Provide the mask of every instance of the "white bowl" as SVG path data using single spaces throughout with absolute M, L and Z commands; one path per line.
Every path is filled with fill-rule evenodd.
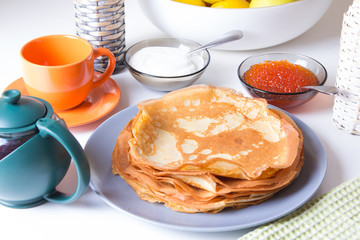
M 305 32 L 313 26 L 325 13 L 333 0 L 301 0 L 286 4 L 271 7 L 257 8 L 228 9 L 218 8 L 203 7 L 180 3 L 170 0 L 138 0 L 143 11 L 150 21 L 162 31 L 172 37 L 189 39 L 204 44 L 231 30 L 239 30 L 243 31 L 244 35 L 242 39 L 216 47 L 217 49 L 230 50 L 246 50 L 263 48 L 281 44 L 297 37 Z

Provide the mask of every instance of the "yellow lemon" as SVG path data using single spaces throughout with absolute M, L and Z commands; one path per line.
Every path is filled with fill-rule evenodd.
M 211 7 L 216 8 L 247 8 L 249 7 L 249 3 L 245 0 L 223 0 L 218 2 L 217 2 L 211 5 Z
M 206 5 L 204 1 L 200 0 L 172 0 L 174 1 L 187 4 L 199 6 L 203 6 L 205 7 Z
M 296 0 L 251 0 L 250 4 L 250 8 L 253 8 L 266 7 L 280 5 L 288 3 L 298 1 Z
M 220 1 L 224 1 L 222 0 L 202 0 L 205 2 L 209 4 L 212 4 Z

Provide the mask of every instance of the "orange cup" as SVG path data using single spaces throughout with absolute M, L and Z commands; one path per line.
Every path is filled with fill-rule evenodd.
M 74 107 L 82 103 L 89 94 L 91 89 L 99 86 L 109 79 L 114 70 L 116 62 L 115 58 L 111 51 L 105 48 L 101 48 L 93 49 L 92 45 L 86 40 L 77 36 L 67 35 L 48 35 L 32 40 L 24 45 L 20 52 L 23 69 L 23 77 L 27 91 L 31 95 L 45 100 L 49 102 L 55 110 L 66 110 Z M 110 61 L 105 71 L 99 77 L 94 77 L 94 60 L 100 56 L 107 56 Z

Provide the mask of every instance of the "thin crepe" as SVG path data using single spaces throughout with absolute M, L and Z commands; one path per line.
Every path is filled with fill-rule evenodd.
M 197 86 L 176 91 L 166 95 L 161 99 L 148 101 L 138 104 L 139 112 L 128 124 L 119 135 L 113 153 L 113 172 L 122 176 L 127 183 L 133 188 L 142 199 L 152 202 L 162 202 L 173 210 L 187 212 L 208 212 L 215 213 L 227 207 L 239 208 L 262 202 L 292 182 L 298 174 L 303 164 L 303 141 L 301 132 L 293 121 L 283 112 L 276 110 L 269 110 L 265 101 L 261 99 L 248 99 L 232 90 L 207 86 Z

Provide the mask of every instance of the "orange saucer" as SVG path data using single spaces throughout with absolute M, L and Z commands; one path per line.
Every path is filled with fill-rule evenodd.
M 81 104 L 74 108 L 68 110 L 62 111 L 55 111 L 57 115 L 65 121 L 68 127 L 73 127 L 82 125 L 90 123 L 95 121 L 103 117 L 112 111 L 117 105 L 120 99 L 121 94 L 118 86 L 113 79 L 109 78 L 106 82 L 98 87 L 91 90 L 89 95 Z M 28 95 L 24 82 L 23 78 L 19 78 L 10 84 L 5 90 L 12 89 L 16 89 L 20 91 L 22 95 Z

